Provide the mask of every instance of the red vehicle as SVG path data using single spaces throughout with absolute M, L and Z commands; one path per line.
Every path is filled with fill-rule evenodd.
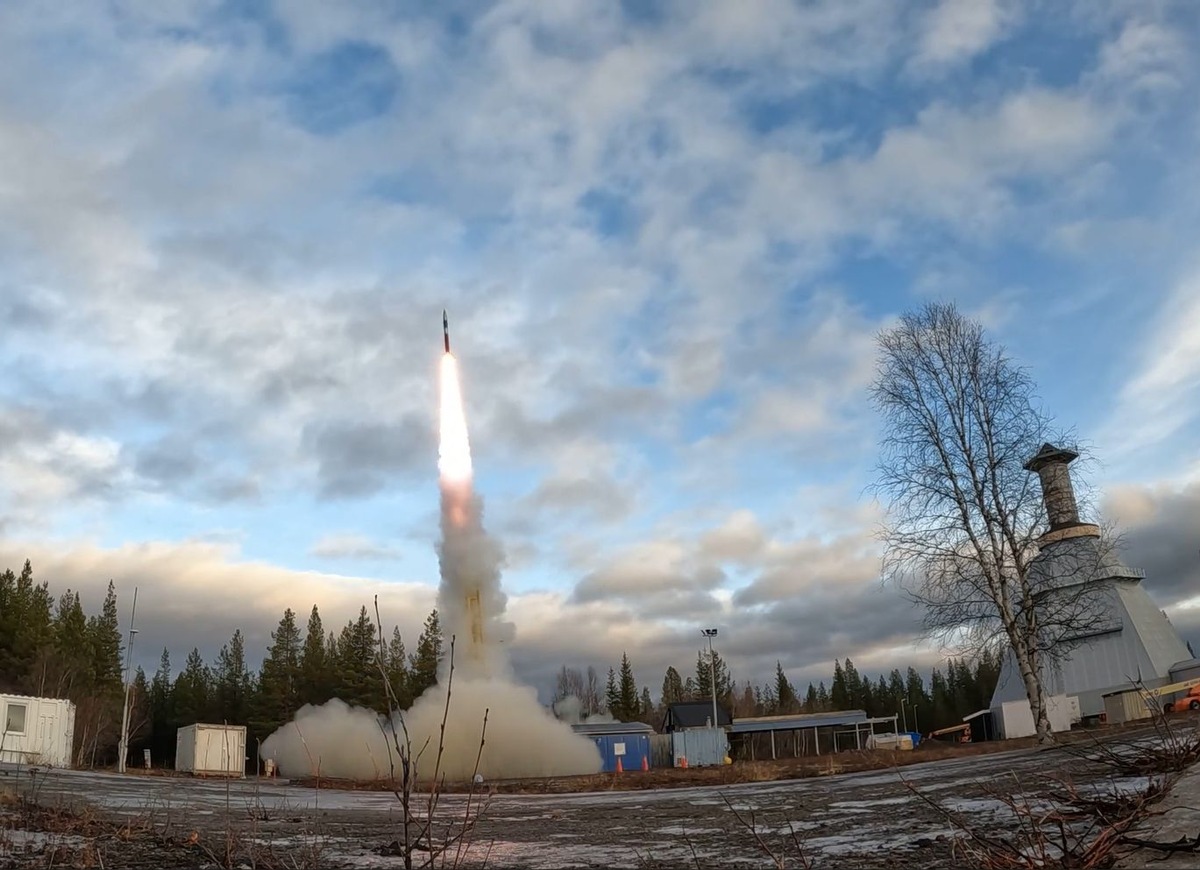
M 1182 712 L 1186 710 L 1196 711 L 1200 709 L 1200 683 L 1191 687 L 1184 696 L 1174 701 L 1164 704 L 1164 711 L 1168 713 L 1177 712 Z

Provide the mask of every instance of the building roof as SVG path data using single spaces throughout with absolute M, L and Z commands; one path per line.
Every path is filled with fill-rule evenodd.
M 592 723 L 584 722 L 570 726 L 575 733 L 587 736 L 618 735 L 627 734 L 654 734 L 655 732 L 651 725 L 641 722 L 598 722 Z
M 1171 666 L 1169 670 L 1172 674 L 1179 671 L 1195 669 L 1200 667 L 1200 658 L 1191 658 L 1177 662 Z
M 746 733 L 795 730 L 807 728 L 862 724 L 870 723 L 864 710 L 849 710 L 812 714 L 800 714 L 780 716 L 741 718 L 735 720 L 731 728 L 731 733 Z M 891 721 L 891 717 L 886 717 L 887 721 Z
M 712 700 L 704 701 L 680 702 L 669 706 L 664 721 L 662 731 L 667 732 L 677 729 L 711 727 L 712 711 L 713 711 Z M 718 727 L 724 727 L 731 725 L 732 717 L 728 709 L 718 703 L 717 709 Z

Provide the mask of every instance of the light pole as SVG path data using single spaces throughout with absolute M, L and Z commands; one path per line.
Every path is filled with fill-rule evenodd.
M 904 729 L 905 732 L 908 732 L 907 724 L 906 711 L 907 697 L 901 697 L 901 710 Z
M 918 705 L 913 703 L 912 707 L 914 715 L 914 729 L 919 735 L 920 731 L 917 716 L 917 711 Z
M 715 658 L 712 646 L 712 639 L 718 635 L 718 629 L 714 628 L 702 629 L 702 634 L 707 638 L 710 656 L 712 706 L 713 710 L 712 725 L 715 728 L 719 727 L 719 721 L 717 713 L 717 690 L 715 668 Z
M 125 686 L 121 732 L 119 747 L 118 772 L 122 774 L 126 772 L 128 749 L 128 743 L 130 688 L 129 673 L 131 662 L 134 638 L 138 630 L 133 627 L 136 614 L 137 587 L 135 587 L 131 612 L 131 618 L 124 675 L 124 682 Z

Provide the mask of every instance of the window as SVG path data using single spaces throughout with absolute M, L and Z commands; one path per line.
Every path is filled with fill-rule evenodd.
M 24 704 L 17 704 L 9 703 L 6 708 L 5 725 L 5 733 L 23 734 L 25 729 L 27 706 Z

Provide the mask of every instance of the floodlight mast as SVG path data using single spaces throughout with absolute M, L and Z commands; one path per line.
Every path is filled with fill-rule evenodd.
M 137 588 L 135 586 L 131 614 L 129 633 L 129 641 L 126 652 L 126 659 L 124 673 L 124 696 L 121 732 L 119 744 L 118 773 L 126 773 L 128 749 L 128 736 L 130 709 L 130 687 L 129 674 L 132 656 L 134 637 L 138 630 L 133 627 L 136 614 Z
M 712 703 L 713 712 L 712 719 L 712 726 L 715 728 L 719 727 L 719 722 L 717 712 L 717 692 L 715 668 L 715 658 L 712 645 L 712 639 L 718 635 L 718 629 L 714 628 L 702 629 L 702 634 L 707 638 L 710 657 L 711 689 Z

